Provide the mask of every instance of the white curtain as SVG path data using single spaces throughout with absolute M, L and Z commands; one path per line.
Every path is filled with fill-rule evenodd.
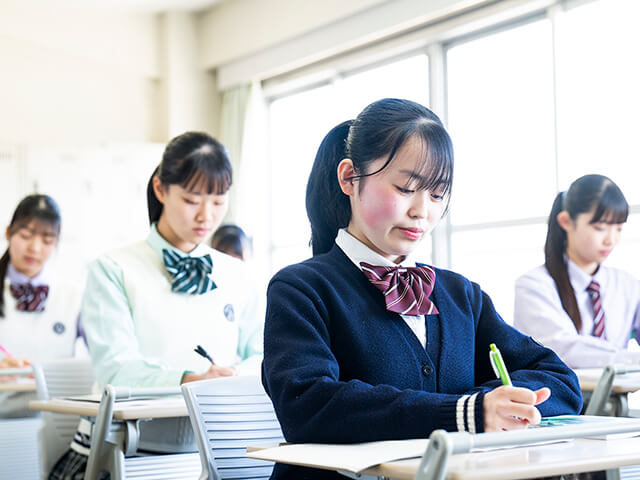
M 251 89 L 251 85 L 241 85 L 227 90 L 223 93 L 222 98 L 220 129 L 219 141 L 227 148 L 232 163 L 234 180 L 234 184 L 230 192 L 229 203 L 229 209 L 224 223 L 232 222 L 237 223 L 237 206 L 239 194 L 240 173 L 242 166 L 242 160 L 243 140 L 245 133 L 245 125 L 250 94 Z
M 270 190 L 270 174 L 268 154 L 268 111 L 260 83 L 255 81 L 252 85 L 233 88 L 223 94 L 222 119 L 220 140 L 229 150 L 234 170 L 234 180 L 230 195 L 230 208 L 224 222 L 238 224 L 253 240 L 254 266 L 259 279 L 266 283 L 270 269 Z

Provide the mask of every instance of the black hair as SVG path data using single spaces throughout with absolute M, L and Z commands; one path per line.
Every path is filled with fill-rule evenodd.
M 423 144 L 423 159 L 421 169 L 410 181 L 419 180 L 415 188 L 429 190 L 439 189 L 448 202 L 453 176 L 453 149 L 451 140 L 440 119 L 428 108 L 409 100 L 386 98 L 368 105 L 355 119 L 341 123 L 332 129 L 323 140 L 318 150 L 307 185 L 306 198 L 307 213 L 311 226 L 311 244 L 314 255 L 326 252 L 332 247 L 339 229 L 347 226 L 351 217 L 350 199 L 341 191 L 337 176 L 337 166 L 346 157 L 352 160 L 355 174 L 354 178 L 362 178 L 377 174 L 388 166 L 399 149 L 411 138 L 418 138 Z M 384 156 L 388 157 L 382 167 L 373 172 L 367 171 L 370 163 Z
M 204 181 L 204 185 L 208 194 L 214 193 L 218 195 L 226 193 L 232 184 L 232 168 L 227 150 L 222 144 L 208 134 L 201 132 L 187 132 L 172 139 L 165 148 L 161 162 L 152 174 L 147 187 L 147 197 L 149 221 L 153 223 L 158 221 L 162 213 L 163 205 L 156 197 L 153 187 L 153 178 L 157 176 L 164 187 L 176 184 L 188 190 L 194 188 Z
M 46 225 L 54 230 L 56 237 L 60 235 L 61 221 L 61 216 L 59 207 L 53 198 L 47 195 L 39 194 L 32 194 L 22 199 L 17 206 L 11 219 L 8 229 L 9 236 L 11 236 L 21 229 L 25 227 L 33 221 Z M 9 247 L 7 249 L 0 259 L 0 317 L 4 317 L 4 297 L 5 279 L 10 261 Z
M 251 241 L 242 228 L 236 225 L 228 224 L 219 227 L 215 232 L 211 240 L 211 247 L 224 253 L 234 256 L 243 260 L 246 260 L 247 255 L 251 248 Z
M 578 333 L 582 326 L 582 321 L 573 287 L 570 282 L 565 255 L 567 244 L 567 233 L 558 222 L 557 217 L 560 212 L 566 211 L 574 222 L 579 215 L 593 211 L 593 215 L 589 223 L 596 223 L 621 224 L 627 221 L 629 206 L 621 190 L 612 180 L 605 176 L 594 174 L 589 174 L 581 177 L 574 181 L 566 192 L 560 192 L 555 199 L 548 220 L 548 230 L 544 249 L 545 253 L 545 267 L 555 282 L 562 304 L 563 308 L 572 320 Z

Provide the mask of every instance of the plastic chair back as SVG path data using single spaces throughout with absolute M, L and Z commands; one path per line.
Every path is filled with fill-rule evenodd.
M 197 440 L 203 469 L 200 480 L 249 479 L 269 479 L 273 469 L 273 462 L 246 458 L 246 448 L 250 445 L 266 446 L 280 444 L 284 439 L 271 402 L 264 390 L 259 378 L 247 376 L 235 376 L 187 383 L 182 385 L 182 389 Z
M 66 397 L 91 393 L 95 379 L 91 365 L 90 359 L 69 358 L 51 361 L 33 366 L 35 375 L 38 400 L 46 400 L 57 397 Z M 42 454 L 41 454 L 43 472 L 46 476 L 55 463 L 68 449 L 71 441 L 77 429 L 80 417 L 76 416 L 49 412 L 42 412 L 43 424 L 41 435 Z

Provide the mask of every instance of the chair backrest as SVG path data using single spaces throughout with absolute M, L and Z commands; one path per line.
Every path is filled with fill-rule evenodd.
M 198 443 L 203 470 L 200 478 L 212 480 L 270 478 L 274 463 L 246 458 L 246 447 L 250 445 L 259 445 L 263 446 L 276 445 L 283 441 L 283 436 L 270 399 L 266 394 L 258 377 L 248 376 L 234 376 L 188 383 L 182 385 L 182 390 Z
M 0 418 L 0 480 L 11 480 L 15 479 L 28 480 L 38 480 L 41 475 L 39 460 L 39 452 L 37 440 L 42 421 L 40 417 L 30 418 L 21 418 L 22 413 L 28 414 L 26 403 L 33 398 L 29 388 L 22 390 L 19 386 L 28 386 L 17 382 L 14 386 L 18 387 L 12 392 L 0 392 L 0 403 L 2 403 L 2 415 L 9 415 L 10 418 Z M 20 377 L 33 374 L 33 369 L 29 367 L 17 369 L 2 369 L 0 376 L 13 376 Z
M 66 397 L 91 393 L 95 379 L 91 364 L 90 359 L 69 358 L 57 360 L 35 365 L 34 370 L 38 399 L 45 400 L 56 397 Z M 68 450 L 71 441 L 77 429 L 80 417 L 73 415 L 60 414 L 49 412 L 43 412 L 43 427 L 41 432 L 42 458 L 42 471 L 46 476 L 60 456 Z

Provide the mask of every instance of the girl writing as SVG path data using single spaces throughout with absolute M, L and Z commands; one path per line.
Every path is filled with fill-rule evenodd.
M 422 239 L 436 226 L 447 206 L 452 183 L 453 153 L 450 138 L 437 116 L 423 106 L 406 100 L 384 99 L 367 106 L 355 120 L 342 123 L 328 133 L 319 148 L 308 183 L 306 204 L 312 232 L 313 259 L 283 269 L 272 278 L 268 290 L 263 378 L 288 442 L 344 443 L 427 437 L 435 429 L 477 432 L 519 428 L 538 423 L 540 416 L 579 412 L 582 403 L 576 377 L 554 354 L 504 323 L 478 285 L 457 274 L 418 263 L 410 255 Z M 502 386 L 492 371 L 488 355 L 490 343 L 499 345 L 515 386 Z M 339 474 L 276 464 L 273 478 L 340 478 Z
M 554 202 L 549 216 L 545 250 L 545 263 L 522 276 L 516 282 L 514 325 L 553 350 L 572 368 L 600 367 L 617 362 L 640 362 L 640 352 L 626 350 L 632 332 L 640 336 L 640 282 L 629 273 L 602 265 L 619 242 L 623 225 L 628 217 L 628 205 L 622 192 L 614 182 L 602 175 L 585 175 L 572 183 L 568 191 L 559 193 Z
M 182 383 L 246 372 L 257 374 L 262 348 L 262 324 L 258 299 L 243 263 L 208 246 L 206 240 L 221 222 L 227 208 L 228 191 L 232 181 L 231 165 L 225 147 L 205 133 L 188 132 L 171 140 L 164 152 L 162 161 L 149 180 L 147 195 L 151 228 L 146 240 L 111 252 L 90 265 L 82 312 L 91 356 L 98 383 L 120 386 L 178 386 Z M 140 449 L 157 452 L 197 451 L 188 418 L 141 421 Z M 90 427 L 82 422 L 70 451 L 53 470 L 51 479 L 74 478 L 86 468 Z M 202 345 L 213 359 L 212 363 L 193 352 L 196 345 Z
M 34 363 L 74 356 L 79 331 L 78 321 L 82 291 L 76 285 L 51 271 L 49 262 L 56 248 L 60 234 L 61 220 L 60 210 L 54 199 L 46 195 L 35 194 L 25 197 L 18 205 L 5 232 L 8 248 L 0 259 L 0 343 L 4 347 L 0 351 L 0 377 L 3 368 L 20 368 Z M 0 394 L 0 416 L 8 417 L 33 415 L 27 405 L 29 399 L 35 399 L 35 395 L 19 393 L 9 394 Z

